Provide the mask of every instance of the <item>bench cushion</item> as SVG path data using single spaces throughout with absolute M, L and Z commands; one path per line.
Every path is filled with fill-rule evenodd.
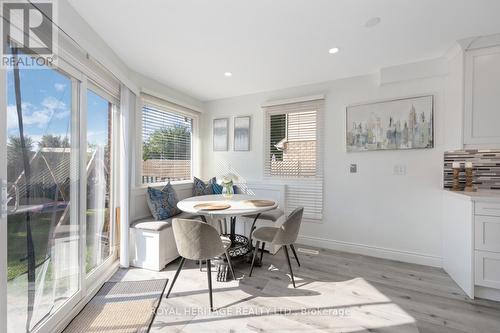
M 131 228 L 154 231 L 159 231 L 163 229 L 171 227 L 172 220 L 175 218 L 192 219 L 198 219 L 198 215 L 182 212 L 179 214 L 174 216 L 167 219 L 158 221 L 154 217 L 150 217 L 138 220 L 134 222 L 131 226 Z

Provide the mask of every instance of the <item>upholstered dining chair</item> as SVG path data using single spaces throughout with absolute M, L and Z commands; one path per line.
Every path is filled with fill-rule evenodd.
M 221 237 L 215 228 L 209 224 L 198 220 L 182 219 L 173 219 L 172 225 L 174 236 L 178 251 L 181 257 L 180 263 L 167 293 L 166 297 L 167 299 L 184 264 L 186 259 L 195 261 L 206 260 L 210 306 L 210 310 L 213 311 L 212 285 L 211 278 L 211 259 L 225 254 L 233 279 L 235 279 L 234 271 L 227 250 L 232 242 L 226 237 Z
M 276 222 L 284 215 L 284 211 L 283 210 L 279 208 L 275 208 L 275 209 L 261 213 L 250 215 L 245 215 L 242 217 L 253 219 L 253 222 L 251 226 L 250 233 L 250 237 L 255 229 L 256 229 L 255 225 L 258 220 L 262 220 L 272 222 Z M 251 236 L 248 244 L 253 247 L 253 240 Z
M 249 276 L 251 276 L 254 268 L 255 261 L 260 243 L 262 242 L 261 255 L 260 259 L 262 260 L 265 244 L 267 242 L 271 243 L 271 245 L 275 245 L 282 246 L 285 253 L 294 289 L 296 287 L 293 272 L 287 247 L 290 247 L 294 255 L 298 265 L 300 268 L 300 263 L 293 244 L 294 244 L 297 238 L 299 231 L 304 209 L 303 207 L 298 207 L 289 215 L 284 223 L 279 227 L 262 227 L 255 230 L 252 234 L 252 238 L 257 241 L 250 270 Z

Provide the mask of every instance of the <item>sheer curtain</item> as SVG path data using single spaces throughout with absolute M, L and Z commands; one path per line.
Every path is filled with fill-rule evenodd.
M 129 233 L 130 201 L 132 166 L 133 149 L 132 138 L 134 137 L 133 122 L 137 108 L 136 100 L 136 96 L 129 88 L 122 84 L 120 94 L 120 156 L 120 176 L 119 189 L 120 197 L 119 201 L 120 213 L 120 234 L 119 238 L 120 252 L 120 263 L 121 267 L 129 267 Z

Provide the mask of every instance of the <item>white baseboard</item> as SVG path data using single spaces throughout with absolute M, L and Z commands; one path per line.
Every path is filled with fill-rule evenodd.
M 484 287 L 479 286 L 475 286 L 474 294 L 475 298 L 479 298 L 491 300 L 495 301 L 500 302 L 500 290 Z
M 423 254 L 412 252 L 373 246 L 328 239 L 299 235 L 297 243 L 317 247 L 346 252 L 359 254 L 386 259 L 399 261 L 441 268 L 442 266 L 442 258 L 440 257 Z

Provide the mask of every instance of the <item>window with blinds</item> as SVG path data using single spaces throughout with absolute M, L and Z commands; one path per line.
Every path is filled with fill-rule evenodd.
M 142 183 L 145 184 L 173 181 L 191 180 L 192 160 L 192 147 L 193 119 L 183 114 L 177 113 L 151 104 L 145 103 L 142 108 Z
M 323 200 L 323 182 L 322 143 L 321 120 L 323 115 L 322 111 L 324 102 L 320 99 L 311 101 L 264 106 L 266 128 L 264 168 L 265 177 L 286 183 L 286 207 L 289 212 L 302 205 L 305 209 L 304 214 L 305 218 L 316 220 L 322 220 Z

